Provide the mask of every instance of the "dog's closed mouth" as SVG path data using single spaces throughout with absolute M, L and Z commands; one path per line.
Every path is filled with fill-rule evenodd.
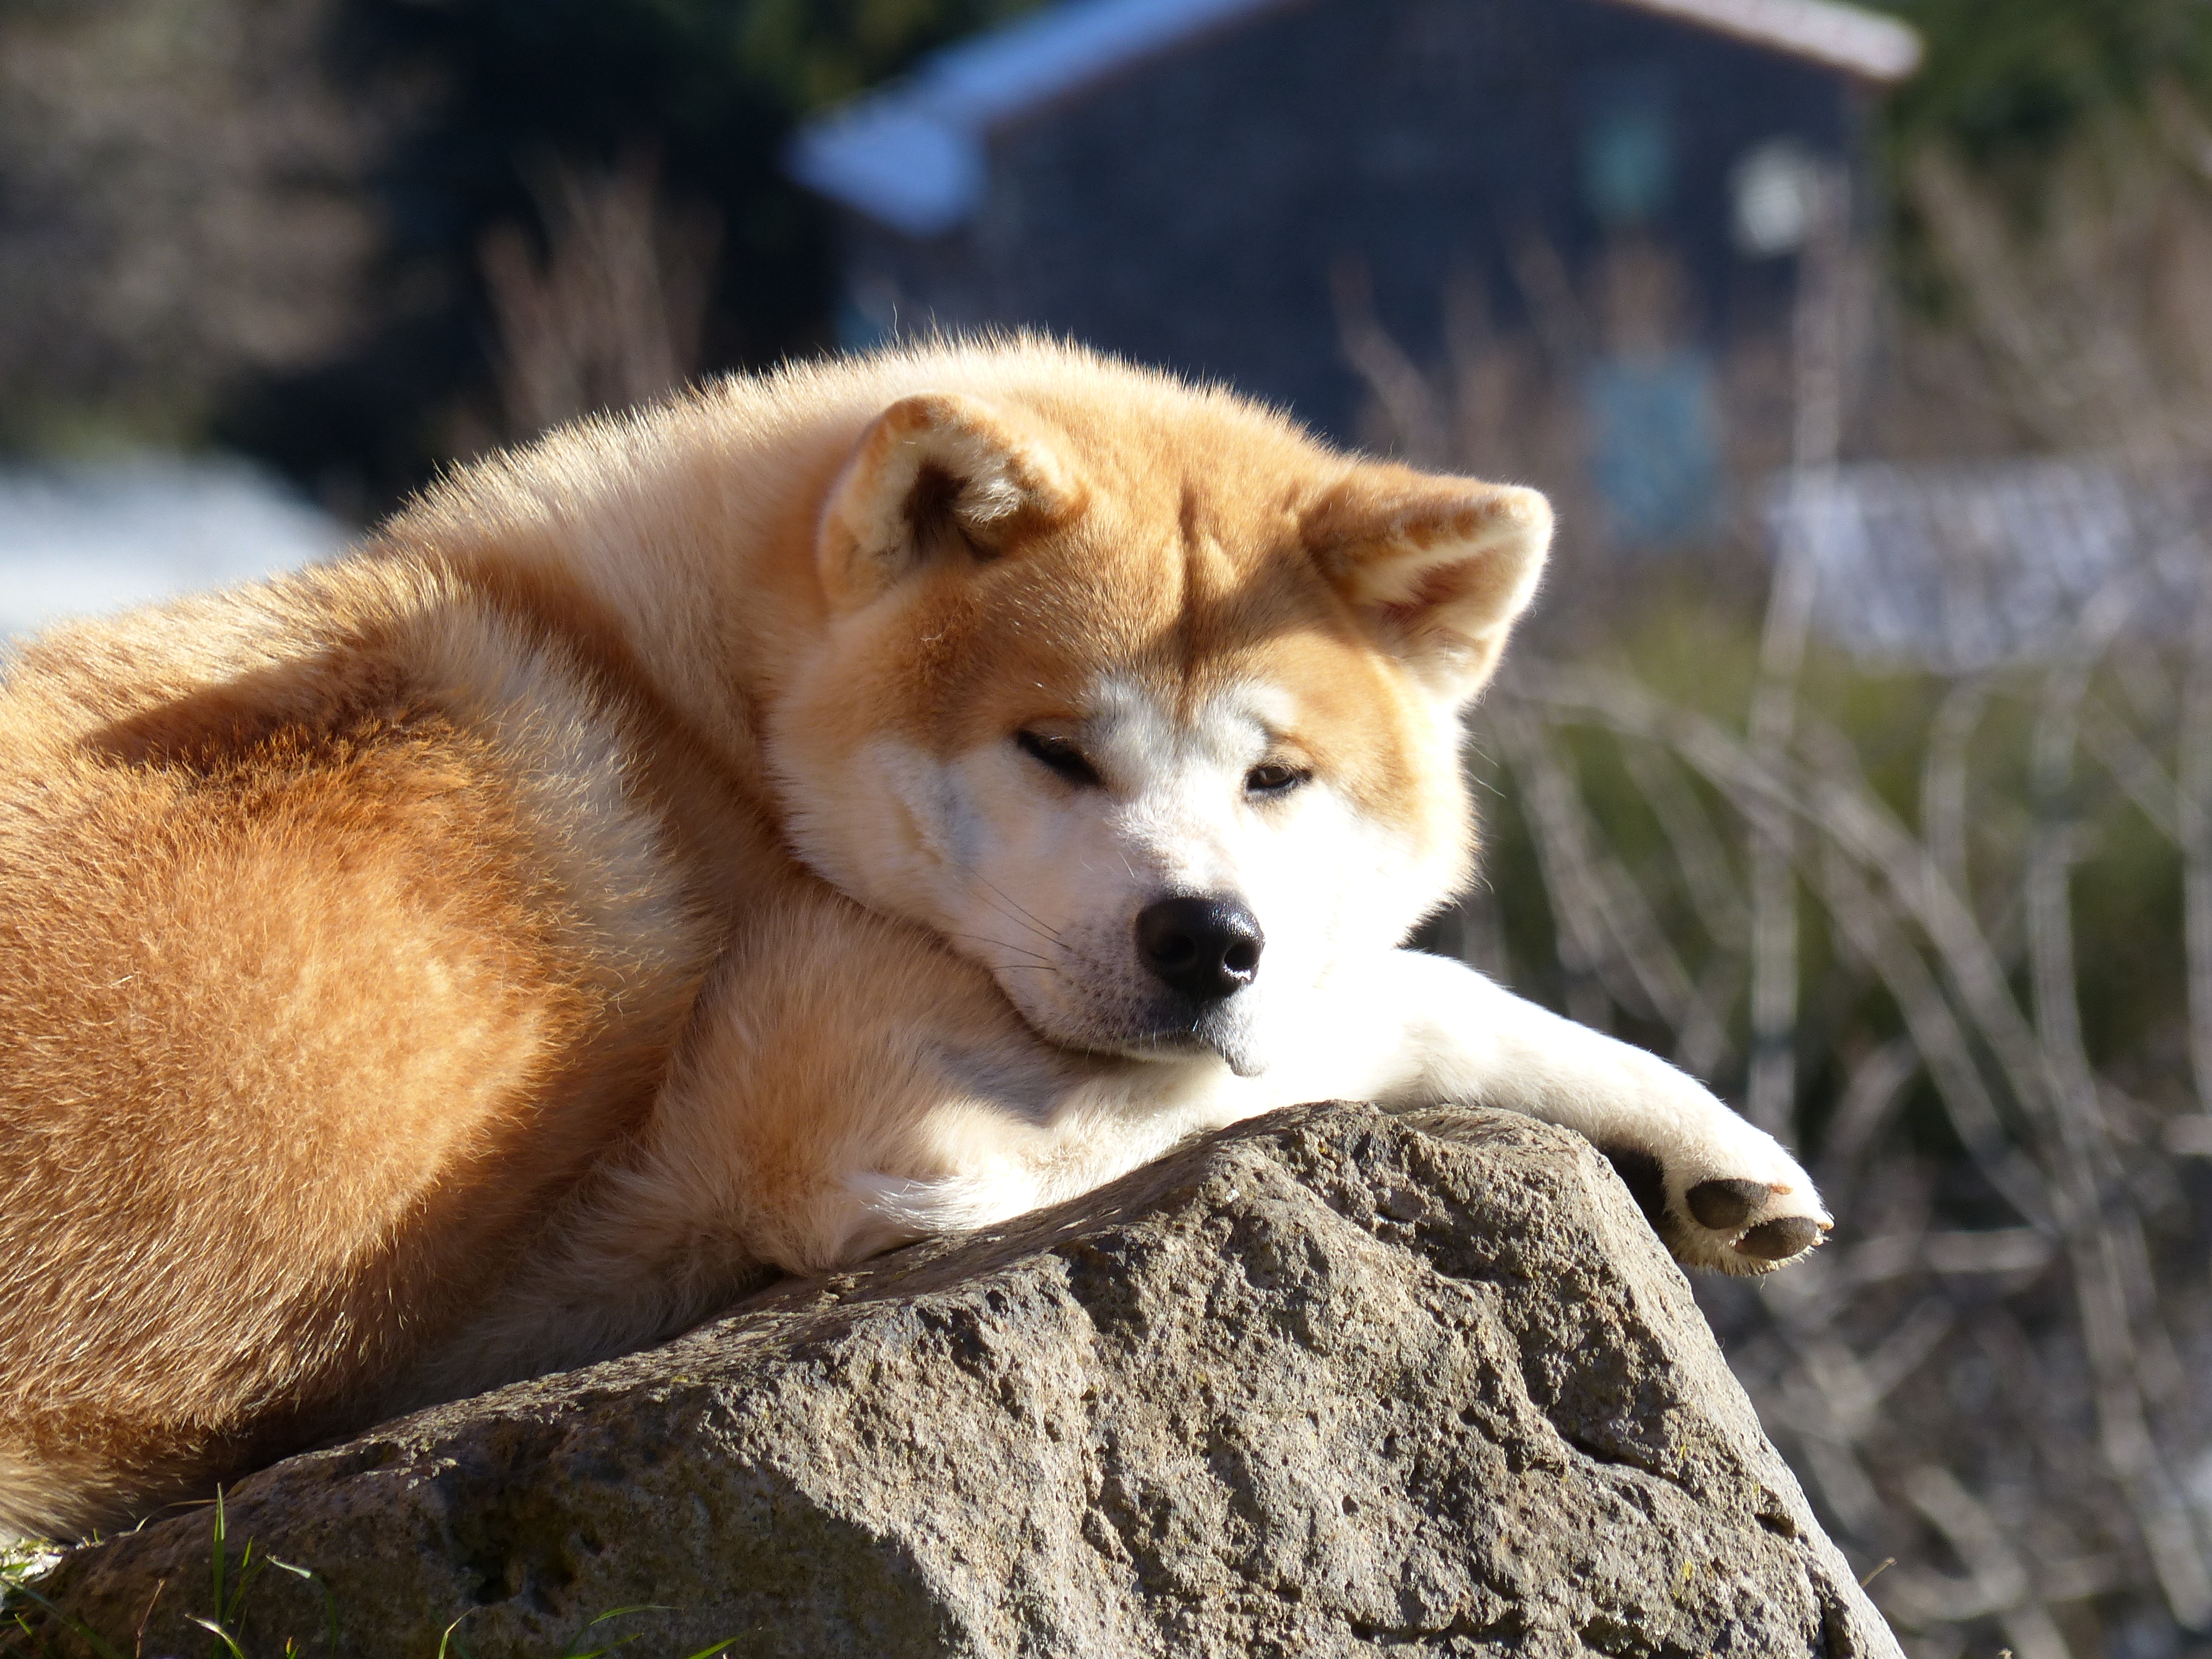
M 1220 1059 L 1237 1077 L 1257 1077 L 1264 1069 L 1264 1062 L 1241 1033 L 1227 1028 L 1228 1023 L 1204 1016 L 1144 1034 L 1123 1045 L 1125 1051 L 1139 1058 L 1163 1060 L 1192 1058 L 1210 1054 Z

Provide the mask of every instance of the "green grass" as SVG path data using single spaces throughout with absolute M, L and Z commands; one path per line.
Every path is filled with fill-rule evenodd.
M 189 1622 L 209 1632 L 208 1659 L 306 1659 L 339 1653 L 343 1630 L 341 1611 L 327 1584 L 313 1571 L 258 1551 L 250 1537 L 234 1556 L 229 1547 L 224 1501 L 219 1489 L 216 1498 L 206 1613 L 187 1615 Z M 96 1659 L 140 1659 L 136 1653 L 74 1618 L 33 1587 L 66 1553 L 60 1547 L 33 1540 L 0 1546 L 0 1659 L 61 1659 L 52 1638 L 54 1626 L 74 1636 Z M 307 1638 L 286 1634 L 281 1648 L 249 1653 L 244 1636 L 245 1613 L 253 1589 L 270 1567 L 313 1586 L 319 1594 L 323 1624 Z M 604 1627 L 641 1614 L 672 1610 L 656 1603 L 611 1608 L 586 1621 L 553 1659 L 601 1659 L 643 1638 L 644 1631 L 617 1635 Z M 474 1659 L 465 1640 L 465 1613 L 445 1626 L 434 1654 L 419 1659 Z M 685 1659 L 713 1659 L 735 1643 L 733 1637 L 687 1656 Z M 43 1625 L 33 1621 L 42 1611 Z

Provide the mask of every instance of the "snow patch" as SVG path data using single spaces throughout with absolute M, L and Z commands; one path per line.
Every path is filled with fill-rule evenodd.
M 356 532 L 310 503 L 267 471 L 236 458 L 139 455 L 123 459 L 0 465 L 0 637 L 23 635 L 67 617 L 97 614 L 262 577 L 336 556 Z

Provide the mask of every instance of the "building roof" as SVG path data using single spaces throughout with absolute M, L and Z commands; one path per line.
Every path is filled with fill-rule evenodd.
M 1617 3 L 1711 29 L 1759 46 L 1795 55 L 1828 68 L 1883 85 L 1904 80 L 1920 65 L 1923 48 L 1917 32 L 1899 20 L 1838 0 L 1613 0 Z
M 1291 4 L 1296 0 L 1062 0 L 1054 5 L 931 55 L 903 80 L 834 109 L 800 129 L 786 155 L 788 171 L 799 183 L 911 236 L 930 236 L 950 231 L 967 218 L 980 202 L 986 175 L 985 141 L 992 131 L 1146 60 Z M 1613 3 L 1701 27 L 1881 84 L 1901 80 L 1918 65 L 1919 36 L 1905 24 L 1839 0 L 1608 0 Z

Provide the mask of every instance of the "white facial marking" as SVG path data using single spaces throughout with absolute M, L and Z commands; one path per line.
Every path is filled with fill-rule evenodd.
M 911 828 L 904 876 L 879 892 L 991 971 L 1012 1001 L 1043 1036 L 1071 1046 L 1133 1054 L 1184 1055 L 1211 1050 L 1245 1075 L 1262 1070 L 1333 967 L 1351 953 L 1389 946 L 1437 896 L 1400 833 L 1361 814 L 1322 769 L 1277 793 L 1249 787 L 1255 767 L 1305 759 L 1295 746 L 1298 701 L 1286 687 L 1255 680 L 1237 686 L 1184 714 L 1134 679 L 1111 677 L 1093 688 L 1074 726 L 1053 726 L 1096 772 L 1097 784 L 1072 781 L 1017 745 L 1012 732 L 945 763 L 898 744 L 878 745 L 870 760 Z M 1252 982 L 1222 1000 L 1194 1002 L 1146 967 L 1136 944 L 1136 920 L 1147 906 L 1176 896 L 1241 904 L 1256 919 L 1265 939 Z

